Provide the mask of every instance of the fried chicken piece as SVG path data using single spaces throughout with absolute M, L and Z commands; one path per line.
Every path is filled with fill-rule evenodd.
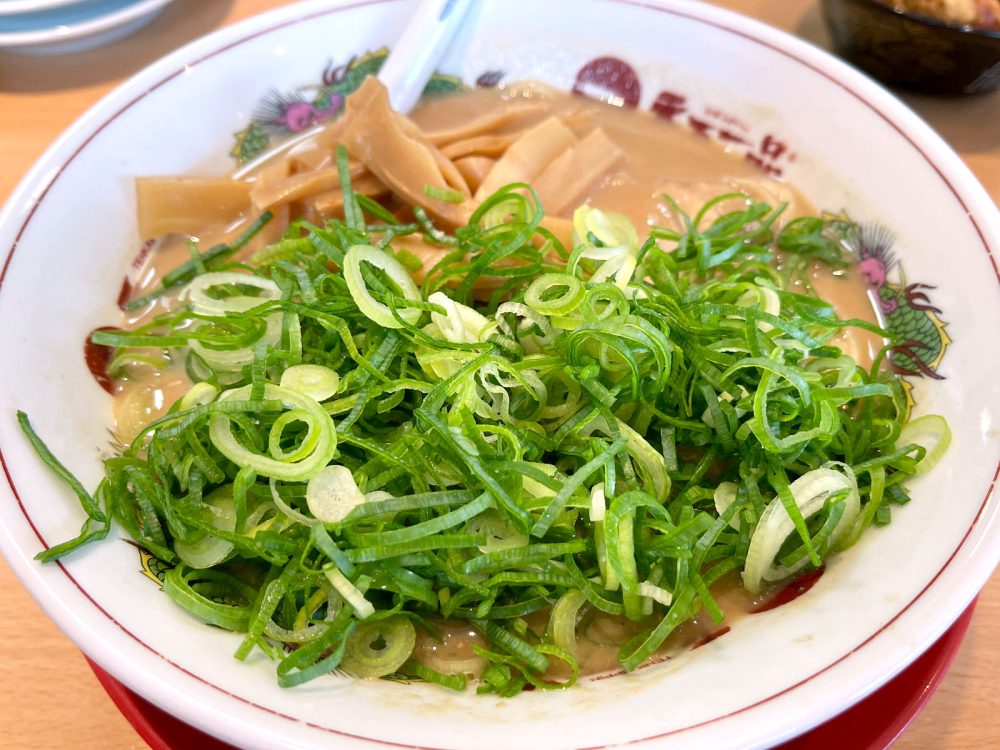
M 892 0 L 891 3 L 896 9 L 920 15 L 932 17 L 949 23 L 991 29 L 1000 29 L 1000 0 Z

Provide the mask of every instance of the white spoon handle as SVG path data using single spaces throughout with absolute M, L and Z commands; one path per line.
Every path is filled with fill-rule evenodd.
M 383 65 L 378 76 L 388 90 L 390 101 L 397 111 L 408 113 L 417 102 L 436 67 L 447 51 L 449 44 L 474 0 L 419 0 L 416 11 L 407 24 Z M 243 165 L 233 175 L 239 179 L 251 173 L 274 157 L 311 138 L 324 128 L 325 124 L 319 124 L 292 137 Z
M 387 88 L 393 108 L 404 113 L 408 112 L 415 106 L 434 70 L 445 54 L 472 0 L 422 0 L 418 5 L 417 9 L 377 76 Z

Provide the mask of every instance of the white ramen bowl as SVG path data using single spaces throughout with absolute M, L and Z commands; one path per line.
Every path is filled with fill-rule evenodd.
M 955 434 L 950 450 L 934 471 L 912 483 L 912 503 L 894 510 L 893 522 L 834 560 L 812 590 L 783 607 L 740 620 L 727 635 L 669 662 L 555 693 L 530 692 L 508 701 L 417 685 L 325 677 L 296 690 L 277 688 L 273 665 L 258 657 L 243 665 L 231 658 L 240 636 L 202 625 L 175 606 L 139 569 L 137 552 L 115 534 L 58 564 L 42 566 L 31 559 L 41 548 L 74 535 L 83 519 L 75 500 L 39 461 L 16 426 L 15 411 L 23 408 L 51 447 L 90 487 L 97 483 L 108 442 L 109 401 L 82 361 L 82 344 L 91 329 L 117 321 L 116 298 L 137 246 L 132 178 L 137 175 L 224 173 L 232 169 L 233 133 L 249 154 L 265 133 L 303 124 L 259 107 L 272 91 L 292 93 L 321 113 L 323 80 L 341 80 L 335 67 L 394 42 L 413 4 L 391 0 L 323 1 L 289 6 L 196 41 L 142 72 L 97 104 L 54 144 L 20 185 L 0 215 L 0 450 L 5 476 L 0 482 L 0 546 L 20 579 L 64 631 L 97 663 L 142 696 L 206 732 L 245 747 L 591 748 L 613 745 L 688 748 L 764 747 L 800 733 L 842 711 L 900 671 L 940 635 L 973 598 L 1000 560 L 996 479 L 1000 454 L 1000 386 L 994 370 L 1000 343 L 1000 222 L 996 207 L 954 153 L 918 118 L 884 90 L 828 55 L 771 28 L 699 2 L 635 0 L 486 0 L 469 16 L 441 70 L 468 83 L 532 78 L 593 93 L 610 80 L 616 98 L 728 140 L 798 186 L 817 206 L 885 225 L 895 233 L 898 264 L 873 275 L 884 297 L 913 312 L 917 341 L 910 349 L 927 373 L 910 379 L 916 413 L 943 413 Z M 628 64 L 589 64 L 610 55 Z

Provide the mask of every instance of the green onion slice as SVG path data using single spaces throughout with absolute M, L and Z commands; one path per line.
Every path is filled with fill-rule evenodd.
M 939 415 L 927 414 L 912 420 L 904 426 L 897 441 L 898 445 L 904 446 L 914 444 L 921 446 L 926 451 L 923 457 L 914 467 L 914 473 L 924 473 L 932 468 L 940 459 L 946 451 L 951 441 L 951 431 L 946 421 Z
M 416 642 L 416 636 L 414 626 L 408 617 L 397 615 L 385 619 L 371 620 L 360 623 L 347 641 L 347 646 L 340 664 L 341 668 L 355 677 L 364 678 L 380 677 L 397 672 L 410 657 Z
M 761 593 L 764 584 L 787 578 L 809 563 L 808 557 L 789 567 L 774 564 L 779 551 L 789 535 L 795 531 L 795 525 L 780 498 L 774 498 L 764 511 L 752 535 L 743 577 L 744 585 L 748 592 L 755 595 Z M 850 530 L 860 508 L 859 494 L 853 471 L 842 463 L 835 468 L 828 466 L 808 472 L 790 484 L 789 490 L 804 520 L 823 510 L 827 497 L 841 490 L 848 491 L 842 516 L 830 538 L 831 545 L 835 545 L 839 537 Z
M 324 402 L 336 394 L 339 384 L 340 377 L 337 372 L 321 365 L 307 364 L 293 365 L 283 371 L 280 378 L 280 387 L 296 391 L 312 398 L 318 402 Z
M 297 409 L 301 419 L 307 423 L 309 432 L 315 437 L 313 448 L 304 458 L 292 461 L 277 460 L 246 448 L 232 432 L 232 418 L 224 413 L 214 413 L 211 418 L 209 433 L 213 443 L 220 452 L 239 466 L 250 466 L 259 475 L 287 481 L 305 481 L 319 472 L 332 458 L 337 448 L 337 436 L 331 419 L 315 399 L 290 389 L 268 384 L 263 389 L 263 398 L 282 402 L 285 406 Z M 244 399 L 251 395 L 252 385 L 225 392 L 219 397 L 220 401 Z
M 208 533 L 199 541 L 191 543 L 179 539 L 175 542 L 174 549 L 184 563 L 193 568 L 199 569 L 212 568 L 227 558 L 233 549 L 233 543 L 227 540 Z M 232 485 L 223 485 L 204 498 L 202 508 L 210 513 L 211 525 L 225 532 L 233 532 L 236 528 L 236 511 Z
M 421 315 L 420 309 L 408 308 L 399 310 L 398 314 L 402 321 L 398 320 L 391 309 L 385 304 L 376 300 L 370 292 L 362 271 L 362 266 L 366 264 L 383 271 L 392 283 L 396 285 L 405 300 L 415 301 L 420 299 L 420 292 L 407 270 L 395 257 L 370 245 L 353 245 L 344 256 L 344 278 L 351 295 L 361 312 L 374 322 L 385 328 L 402 328 L 404 323 L 414 324 Z

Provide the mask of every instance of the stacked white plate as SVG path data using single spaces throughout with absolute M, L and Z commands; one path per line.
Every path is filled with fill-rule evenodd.
M 29 54 L 64 54 L 93 48 L 119 39 L 133 32 L 153 19 L 170 0 L 0 0 L 0 49 Z

